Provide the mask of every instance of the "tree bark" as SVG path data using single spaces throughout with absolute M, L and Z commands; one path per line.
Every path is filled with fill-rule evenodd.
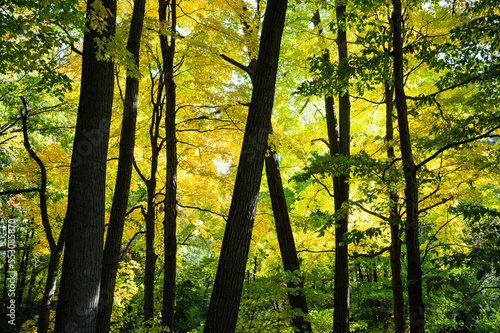
M 290 306 L 294 314 L 292 324 L 297 332 L 312 332 L 311 323 L 303 316 L 308 314 L 307 300 L 303 292 L 304 285 L 303 278 L 300 273 L 300 267 L 296 251 L 294 239 L 288 212 L 285 195 L 281 178 L 277 153 L 272 147 L 269 147 L 265 160 L 266 173 L 276 228 L 277 236 L 284 268 L 288 272 L 295 276 L 289 281 L 287 281 L 288 295 Z M 296 310 L 300 310 L 297 314 Z
M 335 235 L 335 244 L 336 248 L 335 255 L 334 305 L 334 310 L 333 331 L 336 333 L 344 333 L 349 332 L 349 309 L 350 305 L 349 292 L 348 245 L 343 243 L 344 236 L 348 231 L 348 227 L 349 215 L 347 206 L 349 199 L 349 184 L 348 182 L 349 174 L 342 174 L 334 178 L 334 192 L 335 212 L 342 212 L 339 218 L 336 222 Z M 347 72 L 342 79 L 345 90 L 339 93 L 339 123 L 340 127 L 339 153 L 344 156 L 350 156 L 350 106 L 348 86 L 349 78 Z M 337 46 L 338 44 L 339 64 L 340 70 L 348 70 L 348 65 L 347 44 L 345 11 L 346 9 L 345 2 L 336 6 L 336 11 L 338 27 Z
M 205 326 L 204 332 L 224 333 L 230 333 L 235 331 L 251 237 L 256 210 L 266 148 L 268 141 L 268 136 L 271 132 L 271 120 L 280 47 L 284 24 L 287 4 L 287 0 L 270 0 L 267 5 L 263 26 L 252 97 L 250 105 L 233 195 L 221 251 L 219 262 Z
M 176 265 L 177 243 L 176 235 L 177 201 L 177 154 L 176 121 L 176 85 L 174 79 L 174 63 L 176 43 L 176 10 L 177 4 L 176 0 L 164 1 L 166 0 L 160 0 L 159 11 L 159 21 L 166 23 L 168 11 L 171 23 L 171 31 L 170 43 L 167 35 L 160 35 L 160 40 L 162 52 L 163 69 L 165 77 L 166 103 L 165 113 L 166 141 L 166 158 L 167 162 L 166 173 L 166 194 L 164 202 L 164 247 L 165 255 L 162 318 L 162 326 L 166 326 L 170 332 L 174 332 L 175 297 L 176 277 Z
M 392 14 L 393 34 L 393 47 L 395 90 L 395 98 L 398 117 L 398 122 L 402 157 L 406 187 L 405 191 L 407 220 L 405 224 L 408 267 L 408 291 L 410 318 L 410 333 L 423 333 L 425 329 L 424 307 L 422 291 L 422 274 L 420 256 L 419 227 L 418 214 L 418 184 L 416 174 L 417 169 L 413 159 L 408 119 L 407 105 L 404 90 L 403 53 L 401 4 L 400 0 L 392 0 L 394 9 Z
M 391 244 L 390 257 L 392 277 L 393 309 L 394 313 L 395 333 L 404 333 L 406 330 L 405 311 L 403 282 L 402 277 L 401 254 L 401 228 L 398 222 L 401 217 L 399 213 L 398 206 L 399 196 L 396 190 L 391 189 L 394 185 L 395 181 L 391 172 L 389 174 L 388 188 L 390 188 L 389 199 L 390 204 L 389 219 L 391 235 Z M 394 90 L 390 87 L 388 82 L 384 81 L 385 93 L 386 115 L 386 136 L 385 141 L 388 146 L 387 151 L 387 157 L 391 160 L 395 160 L 394 139 L 393 114 L 394 105 L 393 100 Z
M 100 292 L 99 297 L 99 309 L 97 321 L 97 333 L 104 333 L 109 332 L 113 303 L 115 286 L 119 260 L 126 213 L 128 203 L 134 154 L 136 125 L 138 102 L 139 81 L 130 71 L 126 78 L 126 86 L 123 106 L 122 127 L 121 131 L 118 166 L 113 200 L 103 255 L 103 261 Z M 139 67 L 139 57 L 140 43 L 145 11 L 145 0 L 135 0 L 130 27 L 127 45 L 127 50 L 132 54 L 135 66 Z
M 88 22 L 84 38 L 80 98 L 73 149 L 68 194 L 68 207 L 66 215 L 67 231 L 65 254 L 63 264 L 56 318 L 55 332 L 85 332 L 94 333 L 96 329 L 103 249 L 105 206 L 106 163 L 113 98 L 114 82 L 114 62 L 99 60 L 96 39 L 106 39 L 114 35 L 116 18 L 116 0 L 102 0 L 102 5 L 109 10 L 109 16 L 105 19 L 106 27 L 102 33 L 93 30 Z M 93 0 L 87 2 L 87 19 L 92 17 Z

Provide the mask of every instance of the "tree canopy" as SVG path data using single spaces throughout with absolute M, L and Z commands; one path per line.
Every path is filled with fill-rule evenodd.
M 500 2 L 492 0 L 392 1 L 201 0 L 117 1 L 112 0 L 28 1 L 3 1 L 0 8 L 0 280 L 2 284 L 1 332 L 197 332 L 221 330 L 216 321 L 224 316 L 224 330 L 239 332 L 495 332 L 500 326 Z

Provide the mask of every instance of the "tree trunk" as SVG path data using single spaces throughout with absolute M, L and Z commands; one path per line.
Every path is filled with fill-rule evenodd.
M 348 256 L 348 245 L 343 243 L 344 236 L 348 231 L 348 210 L 347 206 L 349 199 L 349 193 L 348 174 L 344 174 L 334 178 L 334 182 L 337 186 L 334 185 L 334 193 L 335 209 L 336 213 L 342 212 L 339 218 L 336 222 L 335 235 L 335 269 L 334 292 L 334 310 L 333 331 L 336 333 L 344 333 L 349 332 L 349 279 Z M 350 156 L 350 105 L 348 88 L 348 73 L 342 78 L 345 91 L 340 92 L 339 97 L 339 119 L 340 131 L 339 151 L 342 156 Z M 337 41 L 339 57 L 339 66 L 343 71 L 348 69 L 347 51 L 346 23 L 345 12 L 346 8 L 345 3 L 336 7 L 336 11 L 338 26 L 338 32 Z
M 59 237 L 58 242 L 54 250 L 51 250 L 44 293 L 39 309 L 38 333 L 47 333 L 48 331 L 50 319 L 50 310 L 52 305 L 52 301 L 56 291 L 57 281 L 58 276 L 60 259 L 63 251 L 65 241 L 66 227 L 66 220 L 63 224 Z
M 26 286 L 26 278 L 29 258 L 30 250 L 29 248 L 25 248 L 22 252 L 21 260 L 17 274 L 18 280 L 17 279 L 16 296 L 16 303 L 19 307 L 24 305 L 23 300 L 24 290 Z M 27 231 L 26 236 L 24 243 L 26 245 L 31 238 L 33 237 L 34 231 L 31 232 Z
M 56 288 L 60 260 L 64 246 L 66 237 L 67 220 L 64 221 L 61 229 L 57 243 L 55 241 L 49 219 L 47 207 L 47 175 L 45 165 L 32 148 L 29 140 L 27 128 L 27 123 L 29 111 L 27 103 L 23 96 L 21 99 L 24 106 L 25 112 L 22 116 L 23 134 L 23 145 L 29 154 L 36 162 L 40 169 L 41 178 L 39 194 L 40 202 L 39 206 L 40 208 L 42 224 L 44 229 L 45 235 L 49 244 L 50 252 L 50 256 L 44 293 L 42 299 L 39 309 L 38 333 L 44 333 L 48 332 L 50 316 L 50 310 L 55 292 Z
M 263 166 L 270 129 L 280 47 L 285 18 L 287 4 L 287 0 L 270 0 L 267 5 L 263 26 L 252 97 L 246 126 L 232 200 L 221 251 L 218 267 L 204 331 L 218 333 L 222 332 L 230 333 L 235 331 L 248 254 L 258 198 L 259 189 L 262 176 Z
M 55 332 L 95 332 L 102 265 L 105 206 L 106 163 L 113 98 L 114 82 L 114 65 L 112 61 L 101 61 L 97 59 L 96 39 L 108 38 L 114 34 L 116 18 L 116 0 L 102 0 L 103 6 L 108 9 L 110 14 L 106 21 L 107 25 L 102 34 L 90 28 L 89 23 L 84 37 L 80 99 L 73 149 L 68 194 L 68 207 L 66 216 L 67 230 L 66 244 L 57 310 Z M 91 18 L 93 1 L 87 2 L 87 17 Z
M 404 293 L 402 276 L 401 255 L 401 231 L 399 222 L 400 218 L 398 207 L 399 196 L 396 190 L 392 189 L 394 185 L 395 181 L 391 172 L 389 172 L 389 178 L 388 185 L 390 189 L 389 200 L 390 204 L 389 219 L 391 234 L 391 245 L 390 256 L 392 276 L 392 284 L 393 302 L 395 329 L 395 333 L 403 333 L 406 331 Z M 386 114 L 386 133 L 387 155 L 390 161 L 395 159 L 394 140 L 393 115 L 393 100 L 394 90 L 390 87 L 388 82 L 384 81 L 385 92 Z
M 126 78 L 126 86 L 124 102 L 118 166 L 114 193 L 104 251 L 99 302 L 99 308 L 97 328 L 97 333 L 104 333 L 109 332 L 116 280 L 126 213 L 128 202 L 134 153 L 139 83 L 138 79 L 132 76 L 134 74 L 129 72 Z M 127 50 L 133 55 L 135 66 L 139 67 L 139 58 L 140 42 L 144 18 L 145 6 L 145 0 L 135 0 L 127 45 Z
M 162 326 L 167 326 L 170 332 L 174 332 L 175 297 L 176 275 L 176 265 L 177 243 L 176 235 L 177 201 L 177 148 L 176 127 L 175 123 L 176 119 L 176 87 L 174 79 L 174 62 L 176 42 L 176 9 L 177 5 L 176 0 L 170 0 L 170 8 L 167 8 L 169 4 L 166 0 L 160 0 L 159 11 L 159 16 L 160 22 L 166 22 L 167 18 L 167 12 L 170 14 L 171 28 L 170 44 L 168 40 L 168 35 L 160 35 L 163 63 L 163 69 L 165 77 L 166 103 L 165 113 L 166 141 L 166 157 L 167 161 L 166 176 L 166 194 L 164 202 L 164 249 L 165 253 L 164 274 L 162 320 Z
M 282 258 L 284 269 L 295 276 L 292 280 L 287 282 L 287 288 L 291 290 L 288 293 L 288 297 L 292 311 L 294 311 L 294 315 L 292 323 L 297 332 L 312 332 L 311 323 L 303 316 L 308 314 L 307 300 L 303 292 L 304 285 L 303 278 L 300 273 L 300 268 L 296 250 L 284 192 L 279 167 L 279 163 L 277 153 L 273 148 L 269 147 L 265 160 L 266 173 L 276 227 L 276 230 Z M 300 282 L 294 282 L 295 280 Z
M 154 287 L 155 265 L 157 257 L 155 250 L 155 222 L 156 214 L 155 210 L 156 204 L 156 188 L 159 150 L 157 144 L 157 140 L 158 136 L 154 134 L 155 140 L 151 137 L 152 151 L 151 176 L 147 183 L 147 211 L 145 220 L 146 230 L 146 256 L 144 282 L 144 301 L 143 305 L 144 315 L 144 320 L 147 321 L 153 318 L 154 312 Z M 159 126 L 154 125 L 159 129 Z M 155 118 L 153 117 L 153 123 Z
M 425 330 L 424 307 L 422 291 L 422 274 L 420 258 L 420 250 L 418 216 L 418 186 L 416 174 L 416 166 L 413 160 L 408 120 L 406 99 L 404 91 L 403 52 L 403 44 L 401 26 L 402 22 L 401 11 L 401 4 L 400 0 L 393 0 L 394 9 L 392 14 L 393 34 L 393 47 L 395 90 L 395 98 L 397 110 L 401 149 L 406 187 L 405 191 L 407 220 L 406 223 L 406 239 L 408 267 L 408 289 L 410 320 L 410 333 L 423 333 Z
M 349 197 L 349 184 L 347 183 L 348 175 L 333 176 L 334 198 L 335 212 L 339 214 L 339 218 L 336 222 L 335 236 L 336 240 L 335 261 L 334 300 L 334 314 L 333 329 L 335 333 L 349 331 L 349 309 L 350 305 L 349 296 L 349 282 L 348 259 L 347 245 L 342 244 L 344 234 L 348 232 L 348 211 L 344 206 L 348 203 Z M 348 75 L 343 78 L 346 91 L 339 94 L 339 104 L 340 138 L 337 126 L 337 119 L 335 113 L 333 94 L 327 94 L 324 100 L 328 134 L 330 155 L 333 156 L 341 154 L 348 157 L 350 153 L 350 109 L 349 94 L 347 89 L 348 85 Z M 345 4 L 336 6 L 336 12 L 338 24 L 338 36 L 337 40 L 339 56 L 339 63 L 342 68 L 346 70 L 348 65 L 347 60 L 347 40 L 345 28 Z M 312 21 L 315 26 L 321 22 L 319 10 L 314 13 Z M 326 48 L 323 53 L 323 58 L 325 62 L 330 63 L 330 52 Z M 320 37 L 323 31 L 321 28 L 319 32 Z M 339 213 L 344 209 L 345 213 Z

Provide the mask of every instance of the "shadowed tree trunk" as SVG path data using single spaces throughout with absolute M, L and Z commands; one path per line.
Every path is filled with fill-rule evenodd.
M 349 200 L 349 193 L 348 174 L 333 176 L 334 200 L 335 211 L 338 215 L 335 231 L 335 268 L 334 291 L 334 309 L 333 332 L 349 332 L 349 309 L 350 305 L 349 292 L 348 245 L 342 243 L 344 236 L 348 231 L 348 211 L 346 206 Z M 324 99 L 329 143 L 329 151 L 331 156 L 341 155 L 350 156 L 350 107 L 348 87 L 348 76 L 346 72 L 342 78 L 345 91 L 339 93 L 339 118 L 340 128 L 339 130 L 335 111 L 333 93 L 327 94 Z M 337 22 L 338 30 L 337 42 L 339 58 L 339 69 L 347 72 L 348 68 L 347 55 L 347 44 L 345 10 L 345 1 L 336 7 Z M 313 25 L 318 26 L 321 20 L 319 10 L 315 11 L 312 19 Z M 327 64 L 331 62 L 329 49 L 324 49 L 322 57 Z M 322 36 L 323 30 L 319 28 L 318 35 Z
M 390 256 L 392 276 L 392 282 L 393 304 L 395 328 L 395 333 L 402 333 L 406 331 L 405 311 L 402 274 L 401 257 L 401 227 L 399 222 L 401 217 L 399 213 L 398 206 L 399 196 L 396 190 L 392 189 L 396 181 L 390 171 L 388 185 L 391 190 L 389 194 L 390 208 L 389 215 L 389 219 L 391 234 L 391 245 Z M 388 82 L 384 81 L 385 93 L 386 115 L 386 142 L 388 146 L 387 153 L 389 160 L 395 160 L 393 117 L 393 111 L 394 107 L 393 102 L 394 89 L 390 87 Z
M 55 332 L 95 332 L 96 328 L 101 274 L 104 236 L 106 165 L 114 86 L 114 65 L 112 61 L 102 61 L 97 58 L 96 40 L 114 36 L 116 17 L 116 0 L 101 0 L 102 5 L 108 10 L 109 16 L 105 18 L 106 28 L 100 33 L 92 29 L 89 22 L 84 36 L 80 98 L 73 149 L 68 192 L 68 205 L 65 224 L 67 223 L 66 245 L 58 301 Z M 87 18 L 92 17 L 94 0 L 89 0 L 87 4 Z
M 424 307 L 422 291 L 422 274 L 420 256 L 419 225 L 418 220 L 418 186 L 416 174 L 417 169 L 413 159 L 408 120 L 407 104 L 404 90 L 403 51 L 401 5 L 400 0 L 392 0 L 394 9 L 392 14 L 393 34 L 393 46 L 395 99 L 398 117 L 398 122 L 400 137 L 400 142 L 406 187 L 405 192 L 407 218 L 405 227 L 408 265 L 408 290 L 410 325 L 410 333 L 423 333 L 425 330 Z
M 48 332 L 50 310 L 56 289 L 57 280 L 60 260 L 64 246 L 67 223 L 64 221 L 56 244 L 49 219 L 47 207 L 47 177 L 45 165 L 32 148 L 29 141 L 27 126 L 27 122 L 29 110 L 25 99 L 21 96 L 25 111 L 22 115 L 23 135 L 24 146 L 32 159 L 34 159 L 40 168 L 41 180 L 39 192 L 40 198 L 40 208 L 42 224 L 50 249 L 50 255 L 44 292 L 41 303 L 39 307 L 38 333 L 43 333 Z
M 311 323 L 303 316 L 308 314 L 307 300 L 303 292 L 304 285 L 303 278 L 300 274 L 300 268 L 295 246 L 287 205 L 279 168 L 279 161 L 276 151 L 269 147 L 265 160 L 266 173 L 276 227 L 276 229 L 284 270 L 294 275 L 291 281 L 287 281 L 287 288 L 292 290 L 288 292 L 288 297 L 292 310 L 300 310 L 301 314 L 295 314 L 292 323 L 297 332 L 312 332 Z
M 126 213 L 128 202 L 134 156 L 135 137 L 138 102 L 139 80 L 129 71 L 126 78 L 126 87 L 123 105 L 123 113 L 118 166 L 114 193 L 104 251 L 99 302 L 97 333 L 104 333 L 109 332 L 112 309 L 113 305 L 114 293 Z M 137 69 L 139 65 L 139 58 L 140 42 L 144 18 L 145 6 L 145 0 L 135 0 L 127 45 L 127 49 L 132 55 Z
M 143 305 L 144 315 L 144 320 L 147 321 L 153 318 L 154 312 L 154 287 L 155 267 L 157 256 L 155 249 L 155 243 L 156 195 L 158 160 L 161 145 L 157 142 L 160 140 L 160 125 L 162 116 L 163 90 L 164 83 L 163 78 L 163 73 L 161 73 L 158 83 L 158 88 L 156 98 L 156 102 L 153 100 L 153 114 L 149 131 L 151 148 L 151 155 L 150 178 L 146 179 L 142 174 L 141 176 L 147 187 L 147 210 L 145 218 L 146 232 L 146 257 L 144 281 L 144 301 Z M 154 82 L 151 88 L 154 89 Z
M 341 214 L 336 222 L 335 235 L 335 269 L 334 292 L 334 310 L 333 331 L 336 333 L 345 333 L 349 332 L 349 309 L 350 305 L 349 292 L 348 245 L 343 243 L 344 236 L 348 231 L 349 214 L 347 205 L 349 200 L 349 184 L 348 182 L 349 174 L 342 174 L 334 178 L 334 194 L 335 212 Z M 334 148 L 333 153 L 345 156 L 350 156 L 350 106 L 348 86 L 348 64 L 346 26 L 345 10 L 347 1 L 342 1 L 336 8 L 338 31 L 337 41 L 339 58 L 339 70 L 345 71 L 342 78 L 342 85 L 346 90 L 339 92 L 339 144 L 338 151 L 336 151 L 336 141 L 332 141 L 335 137 L 329 139 Z
M 176 10 L 177 4 L 176 0 L 160 0 L 159 11 L 159 21 L 165 23 L 169 19 L 171 23 L 170 34 L 170 42 L 167 34 L 160 35 L 161 48 L 162 52 L 163 69 L 165 77 L 166 105 L 165 109 L 166 149 L 167 168 L 166 169 L 166 193 L 164 203 L 164 247 L 165 255 L 162 316 L 162 326 L 167 326 L 170 332 L 174 332 L 175 295 L 176 277 L 176 260 L 177 246 L 176 233 L 177 201 L 176 197 L 177 193 L 177 148 L 176 127 L 175 123 L 176 119 L 176 87 L 174 79 L 174 63 L 176 43 L 176 21 L 177 23 Z
M 287 4 L 287 0 L 270 0 L 267 4 L 266 14 L 264 19 L 259 52 L 256 68 L 254 85 L 236 178 L 234 190 L 216 275 L 213 292 L 211 298 L 204 332 L 223 333 L 230 333 L 235 331 L 245 272 L 256 209 L 268 137 L 271 132 L 271 119 L 280 47 L 285 18 Z

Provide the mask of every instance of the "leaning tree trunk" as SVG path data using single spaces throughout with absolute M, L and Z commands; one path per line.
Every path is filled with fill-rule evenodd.
M 344 237 L 348 231 L 348 223 L 349 217 L 347 205 L 349 200 L 349 186 L 348 182 L 349 174 L 342 174 L 334 178 L 334 195 L 335 213 L 342 212 L 339 218 L 336 222 L 335 235 L 335 269 L 334 292 L 334 307 L 333 330 L 336 333 L 345 333 L 349 332 L 349 308 L 350 304 L 349 295 L 349 278 L 348 255 L 348 246 L 344 242 Z M 340 92 L 339 97 L 339 130 L 340 134 L 339 149 L 339 153 L 344 156 L 350 156 L 350 106 L 348 86 L 348 72 L 342 79 L 345 90 Z M 339 65 L 342 70 L 347 71 L 348 65 L 346 26 L 345 9 L 346 11 L 346 1 L 336 7 L 336 11 L 338 26 L 338 32 L 337 41 L 339 57 Z M 336 143 L 329 142 L 335 147 Z
M 114 193 L 107 234 L 103 255 L 103 263 L 102 270 L 97 329 L 97 333 L 104 333 L 109 332 L 113 303 L 115 286 L 119 260 L 126 212 L 128 203 L 134 154 L 139 82 L 132 72 L 127 72 L 125 95 L 123 106 L 122 127 L 121 131 L 118 166 Z M 140 42 L 144 18 L 146 0 L 135 0 L 127 45 L 127 50 L 132 54 L 136 68 L 139 68 L 139 58 Z
M 174 332 L 175 297 L 176 275 L 176 266 L 177 244 L 176 236 L 177 200 L 177 148 L 176 127 L 175 123 L 176 115 L 176 87 L 174 79 L 174 62 L 176 42 L 176 10 L 177 4 L 176 0 L 170 0 L 170 3 L 164 0 L 160 0 L 159 11 L 159 18 L 160 22 L 166 23 L 168 11 L 171 23 L 170 42 L 169 41 L 168 35 L 160 35 L 161 48 L 162 52 L 163 69 L 165 77 L 166 103 L 165 111 L 166 145 L 166 158 L 167 162 L 166 173 L 166 191 L 164 203 L 164 249 L 165 253 L 164 274 L 162 318 L 162 326 L 167 326 L 170 332 Z
M 398 208 L 399 195 L 394 188 L 396 181 L 391 171 L 389 176 L 388 186 L 390 190 L 389 197 L 390 206 L 389 219 L 391 234 L 390 258 L 392 275 L 392 284 L 393 302 L 395 329 L 395 333 L 404 333 L 406 330 L 405 311 L 403 282 L 402 277 L 401 254 L 401 235 L 400 216 Z M 386 131 L 387 157 L 391 160 L 395 160 L 393 117 L 393 100 L 394 90 L 390 87 L 388 82 L 384 81 L 385 93 L 386 115 Z
M 99 60 L 97 55 L 96 40 L 110 38 L 114 35 L 116 18 L 116 0 L 102 0 L 102 4 L 109 12 L 109 16 L 105 19 L 106 27 L 101 33 L 94 30 L 88 22 L 84 38 L 80 98 L 73 149 L 68 192 L 68 206 L 66 216 L 67 229 L 66 244 L 57 308 L 55 332 L 63 332 L 76 331 L 93 333 L 96 329 L 104 237 L 106 165 L 114 86 L 114 65 L 112 61 Z M 94 15 L 93 8 L 94 0 L 89 0 L 87 4 L 87 17 Z
M 300 267 L 298 259 L 285 196 L 279 168 L 278 156 L 273 147 L 269 147 L 265 160 L 266 173 L 276 228 L 277 236 L 284 268 L 284 270 L 293 276 L 291 280 L 287 281 L 288 295 L 290 306 L 294 314 L 292 324 L 296 331 L 301 333 L 312 332 L 311 324 L 305 317 L 308 313 L 307 301 L 303 291 L 304 285 L 303 278 L 300 274 Z
M 264 19 L 252 97 L 245 131 L 235 185 L 216 275 L 213 292 L 211 298 L 204 332 L 224 333 L 230 333 L 235 331 L 245 272 L 256 209 L 266 149 L 268 141 L 268 136 L 271 131 L 271 120 L 280 47 L 285 18 L 287 4 L 287 0 L 270 0 L 267 4 L 266 14 Z
M 406 238 L 408 269 L 408 291 L 410 322 L 410 333 L 423 333 L 425 329 L 424 307 L 422 291 L 422 274 L 420 256 L 419 225 L 418 220 L 418 186 L 416 174 L 416 166 L 413 160 L 412 150 L 408 120 L 406 97 L 404 91 L 403 52 L 401 5 L 400 0 L 393 0 L 394 9 L 392 14 L 393 34 L 393 45 L 395 98 L 398 117 L 398 122 L 400 137 L 400 142 L 406 187 L 405 191 L 407 220 L 406 221 Z

